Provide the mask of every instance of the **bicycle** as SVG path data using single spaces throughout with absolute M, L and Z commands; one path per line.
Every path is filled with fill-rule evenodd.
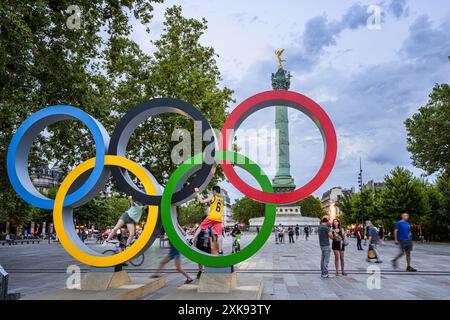
M 115 249 L 109 249 L 102 252 L 103 255 L 114 255 L 123 251 L 126 250 L 126 245 L 123 243 L 117 240 L 113 240 L 108 243 L 115 245 Z M 132 259 L 128 261 L 135 267 L 141 266 L 144 262 L 144 254 L 140 253 Z
M 235 238 L 233 242 L 232 253 L 239 252 L 241 250 L 240 247 L 241 234 L 237 234 L 234 236 Z

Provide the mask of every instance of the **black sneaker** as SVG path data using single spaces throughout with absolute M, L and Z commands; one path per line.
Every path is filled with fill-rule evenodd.
M 417 270 L 415 268 L 411 267 L 407 267 L 406 271 L 409 272 L 417 272 Z
M 199 270 L 196 277 L 198 279 L 200 279 L 202 272 L 202 270 Z
M 218 253 L 219 255 L 223 255 L 223 251 L 219 251 Z

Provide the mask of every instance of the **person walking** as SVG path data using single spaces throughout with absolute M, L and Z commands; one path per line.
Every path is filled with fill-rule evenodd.
M 406 257 L 407 266 L 406 271 L 409 272 L 416 272 L 417 270 L 411 266 L 411 252 L 413 249 L 413 245 L 411 237 L 410 229 L 410 225 L 408 221 L 410 217 L 408 213 L 403 213 L 401 216 L 401 220 L 396 223 L 394 233 L 394 240 L 396 245 L 399 245 L 400 253 L 392 260 L 392 264 L 395 270 L 398 268 L 398 259 L 402 257 L 405 253 Z
M 380 246 L 382 245 L 385 238 L 385 235 L 383 226 L 380 224 L 378 224 L 378 228 L 379 242 Z
M 332 225 L 332 248 L 335 258 L 335 262 L 336 276 L 340 275 L 339 274 L 339 260 L 341 267 L 341 272 L 343 276 L 347 275 L 345 271 L 345 244 L 344 246 L 345 238 L 345 234 L 344 230 L 341 226 L 339 219 L 334 219 Z
M 355 229 L 355 236 L 357 240 L 357 250 L 362 251 L 360 250 L 365 250 L 362 248 L 362 244 L 363 232 L 361 227 L 362 226 L 358 224 Z
M 169 241 L 170 248 L 169 252 L 160 262 L 159 266 L 157 270 L 154 274 L 149 277 L 154 278 L 159 278 L 166 264 L 172 260 L 174 260 L 175 266 L 176 266 L 176 270 L 186 278 L 184 284 L 188 284 L 192 282 L 193 280 L 182 267 L 181 264 L 181 256 L 179 252 Z M 186 236 L 186 234 L 182 227 L 178 224 L 178 227 L 184 236 Z
M 324 216 L 321 221 L 321 223 L 318 228 L 318 233 L 319 243 L 321 251 L 321 262 L 320 266 L 321 270 L 321 278 L 329 278 L 330 276 L 328 272 L 328 266 L 331 253 L 330 242 L 331 237 L 332 239 L 332 234 L 329 228 L 328 223 L 329 219 L 328 216 Z
M 308 241 L 310 230 L 308 225 L 307 224 L 304 228 L 305 240 Z
M 289 243 L 295 243 L 294 238 L 294 230 L 292 226 L 291 225 L 288 229 Z
M 11 245 L 12 242 L 10 234 L 8 234 L 10 233 L 6 234 L 5 240 L 8 245 Z
M 367 220 L 366 222 L 366 226 L 368 231 L 367 238 L 368 236 L 369 247 L 369 251 L 372 247 L 376 255 L 376 259 L 375 263 L 382 263 L 382 262 L 378 247 L 379 239 L 379 230 L 374 226 L 373 225 L 371 221 Z M 371 262 L 369 258 L 367 258 L 367 262 Z
M 279 242 L 279 230 L 277 226 L 274 227 L 275 245 L 276 244 L 280 243 Z
M 280 244 L 283 243 L 285 243 L 284 235 L 285 231 L 284 227 L 280 224 L 278 230 L 279 228 L 279 240 Z
M 298 240 L 300 231 L 300 228 L 298 224 L 295 226 L 295 230 L 296 240 Z

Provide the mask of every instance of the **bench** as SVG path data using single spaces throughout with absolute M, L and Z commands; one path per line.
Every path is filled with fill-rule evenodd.
M 39 239 L 17 239 L 19 240 L 15 240 L 5 241 L 7 240 L 0 241 L 0 244 L 3 246 L 7 245 L 28 244 L 32 244 L 36 243 L 39 244 L 41 240 Z

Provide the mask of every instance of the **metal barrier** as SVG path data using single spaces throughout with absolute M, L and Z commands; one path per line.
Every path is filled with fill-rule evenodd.
M 20 299 L 20 293 L 16 293 L 8 294 L 8 286 L 9 274 L 5 271 L 1 265 L 0 266 L 0 300 L 16 300 Z

